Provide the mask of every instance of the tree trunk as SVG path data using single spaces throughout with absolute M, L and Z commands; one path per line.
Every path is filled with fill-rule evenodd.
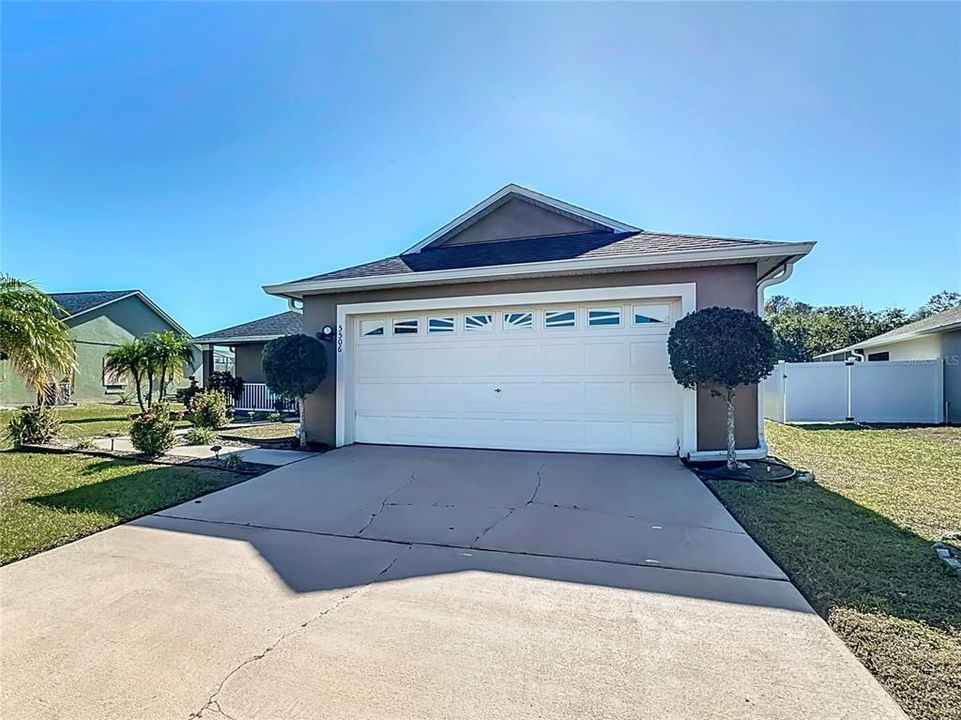
M 737 470 L 737 464 L 735 446 L 735 412 L 734 407 L 735 389 L 729 386 L 726 393 L 727 424 L 727 466 L 728 470 L 733 471 Z
M 138 373 L 134 373 L 133 376 L 135 383 L 137 401 L 142 413 L 146 413 L 146 408 L 144 404 L 142 385 L 142 375 Z
M 148 372 L 147 404 L 147 408 L 150 409 L 153 403 L 153 396 L 154 378 L 153 374 Z

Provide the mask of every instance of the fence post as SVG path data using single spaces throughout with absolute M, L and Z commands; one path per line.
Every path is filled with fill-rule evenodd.
M 781 403 L 782 415 L 781 423 L 786 424 L 788 415 L 787 408 L 787 389 L 788 377 L 787 370 L 788 364 L 783 364 L 781 387 L 782 385 L 782 401 Z
M 847 400 L 847 406 L 846 421 L 850 422 L 854 421 L 853 410 L 853 372 L 854 361 L 850 360 L 846 360 L 846 378 Z

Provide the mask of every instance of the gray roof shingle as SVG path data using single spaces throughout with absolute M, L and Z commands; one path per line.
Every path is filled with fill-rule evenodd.
M 205 334 L 194 339 L 198 343 L 215 343 L 220 340 L 227 339 L 274 337 L 301 333 L 303 329 L 303 319 L 302 314 L 294 311 L 285 312 Z
M 652 232 L 614 232 L 594 232 L 433 248 L 410 254 L 394 256 L 355 266 L 297 280 L 292 282 L 310 282 L 413 273 L 427 271 L 577 259 L 612 258 L 627 256 L 646 256 L 690 250 L 732 249 L 746 246 L 779 244 L 770 241 Z
M 879 341 L 896 339 L 901 336 L 909 334 L 935 332 L 942 328 L 949 327 L 961 323 L 961 305 L 953 308 L 934 314 L 920 320 L 907 324 L 883 334 L 874 337 L 865 342 L 875 343 Z M 858 347 L 858 343 L 851 347 Z
M 93 308 L 129 295 L 139 291 L 132 289 L 130 290 L 52 293 L 48 295 L 61 306 L 68 316 L 79 314 Z

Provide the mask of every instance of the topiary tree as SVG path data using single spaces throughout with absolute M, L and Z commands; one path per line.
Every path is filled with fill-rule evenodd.
M 756 314 L 733 308 L 710 307 L 693 313 L 679 320 L 669 333 L 668 346 L 671 368 L 677 383 L 688 389 L 706 387 L 713 396 L 725 398 L 727 406 L 727 465 L 730 470 L 736 470 L 734 401 L 737 386 L 757 384 L 773 370 L 776 362 L 776 349 L 773 331 L 768 324 Z
M 314 391 L 325 377 L 327 368 L 326 350 L 319 339 L 302 334 L 281 337 L 266 343 L 262 355 L 262 364 L 267 386 L 274 392 L 289 399 L 296 399 L 300 404 L 304 397 Z

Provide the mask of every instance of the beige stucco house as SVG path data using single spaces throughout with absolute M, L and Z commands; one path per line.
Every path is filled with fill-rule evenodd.
M 303 332 L 329 338 L 330 370 L 322 385 L 306 400 L 303 425 L 308 439 L 339 446 L 356 442 L 533 450 L 679 455 L 702 459 L 720 458 L 725 444 L 724 406 L 707 392 L 681 390 L 671 375 L 666 347 L 667 335 L 675 320 L 701 307 L 726 306 L 760 312 L 764 287 L 783 281 L 814 245 L 650 232 L 515 185 L 508 185 L 399 255 L 264 288 L 303 310 Z M 737 394 L 737 445 L 742 457 L 761 456 L 766 450 L 756 387 Z
M 961 423 L 961 305 L 927 317 L 845 348 L 816 356 L 815 361 L 842 361 L 852 358 L 859 361 L 877 362 L 892 361 L 937 361 L 943 363 L 944 378 L 943 385 L 945 408 L 945 420 L 952 423 Z

